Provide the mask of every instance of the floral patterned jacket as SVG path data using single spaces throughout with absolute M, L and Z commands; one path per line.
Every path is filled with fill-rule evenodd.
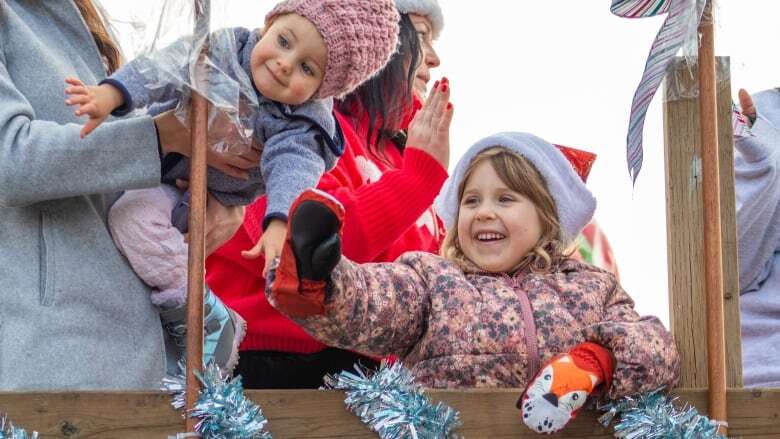
M 678 379 L 679 357 L 671 335 L 656 317 L 640 317 L 633 308 L 634 303 L 609 272 L 570 259 L 562 262 L 552 273 L 538 274 L 527 272 L 511 276 L 481 272 L 475 267 L 465 268 L 430 253 L 411 252 L 403 255 L 394 263 L 356 264 L 343 257 L 330 276 L 325 314 L 294 320 L 310 334 L 326 344 L 377 356 L 398 355 L 424 386 L 439 388 L 477 387 L 524 387 L 550 358 L 584 341 L 595 342 L 611 350 L 616 360 L 612 384 L 606 396 L 612 398 L 674 385 Z

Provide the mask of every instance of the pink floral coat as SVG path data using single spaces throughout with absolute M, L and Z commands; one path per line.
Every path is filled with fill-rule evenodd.
M 656 317 L 640 317 L 633 308 L 634 303 L 609 272 L 572 260 L 563 261 L 551 274 L 521 273 L 513 277 L 463 269 L 456 264 L 429 253 L 411 252 L 403 255 L 394 263 L 355 264 L 343 257 L 331 275 L 325 314 L 294 320 L 310 334 L 326 344 L 375 356 L 397 355 L 424 386 L 439 388 L 477 387 L 524 387 L 550 358 L 584 341 L 595 342 L 611 350 L 616 360 L 612 385 L 606 396 L 612 398 L 674 385 L 678 378 L 678 354 L 671 335 Z

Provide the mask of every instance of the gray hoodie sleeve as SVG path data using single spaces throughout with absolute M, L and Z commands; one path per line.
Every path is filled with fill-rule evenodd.
M 778 171 L 780 156 L 780 97 L 776 91 L 769 91 L 754 96 L 759 115 L 751 130 L 753 136 L 735 137 L 735 178 L 739 255 L 740 289 L 744 292 L 755 290 L 768 273 L 765 268 L 771 261 L 780 239 L 780 175 Z
M 324 172 L 332 168 L 343 151 L 343 144 L 336 132 L 336 121 L 332 114 L 332 99 L 310 101 L 297 108 L 291 113 L 281 117 L 275 112 L 269 112 L 259 121 L 267 137 L 261 159 L 261 167 L 268 197 L 268 205 L 263 226 L 272 218 L 286 219 L 290 207 L 299 194 L 307 188 L 316 186 Z
M 16 87 L 7 71 L 3 54 L 0 49 L 0 149 L 0 207 L 22 206 L 46 200 L 59 199 L 79 195 L 116 192 L 121 190 L 153 186 L 160 181 L 160 164 L 155 130 L 152 120 L 147 117 L 106 123 L 85 139 L 80 139 L 79 132 L 82 126 L 78 124 L 62 124 L 38 119 L 35 111 L 25 97 Z

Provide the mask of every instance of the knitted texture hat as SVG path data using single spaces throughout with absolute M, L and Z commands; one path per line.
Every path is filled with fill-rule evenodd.
M 400 17 L 391 0 L 286 0 L 276 5 L 266 16 L 266 26 L 270 25 L 275 17 L 289 13 L 295 13 L 309 20 L 315 27 L 323 38 L 328 52 L 326 69 L 322 82 L 314 98 L 343 97 L 372 76 L 384 66 L 396 50 Z
M 399 12 L 403 14 L 416 14 L 427 17 L 430 20 L 433 27 L 432 31 L 434 39 L 438 38 L 444 26 L 444 19 L 442 11 L 437 0 L 395 0 L 396 6 Z
M 555 202 L 557 215 L 565 235 L 563 239 L 567 243 L 576 237 L 581 230 L 591 219 L 596 207 L 595 199 L 571 164 L 560 150 L 553 145 L 531 134 L 516 132 L 505 132 L 492 135 L 481 140 L 468 149 L 458 163 L 452 175 L 448 178 L 435 202 L 436 211 L 444 221 L 447 228 L 454 226 L 457 221 L 459 202 L 458 189 L 470 164 L 477 154 L 484 150 L 499 146 L 504 147 L 526 158 L 539 172 L 544 179 L 548 189 Z

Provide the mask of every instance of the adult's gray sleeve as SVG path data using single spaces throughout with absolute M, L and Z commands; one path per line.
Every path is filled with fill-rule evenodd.
M 740 291 L 746 292 L 757 288 L 768 274 L 766 268 L 772 259 L 780 238 L 780 153 L 780 131 L 773 121 L 764 117 L 759 106 L 759 116 L 752 128 L 753 135 L 735 139 L 735 180 L 739 255 Z
M 122 190 L 149 187 L 160 182 L 160 163 L 155 129 L 151 118 L 145 117 L 106 123 L 85 139 L 79 137 L 81 126 L 77 124 L 62 124 L 37 119 L 35 112 L 27 100 L 15 86 L 4 64 L 4 60 L 0 58 L 0 155 L 0 207 L 22 206 L 42 201 L 81 195 L 116 192 Z M 64 104 L 60 100 L 54 99 L 52 105 Z

